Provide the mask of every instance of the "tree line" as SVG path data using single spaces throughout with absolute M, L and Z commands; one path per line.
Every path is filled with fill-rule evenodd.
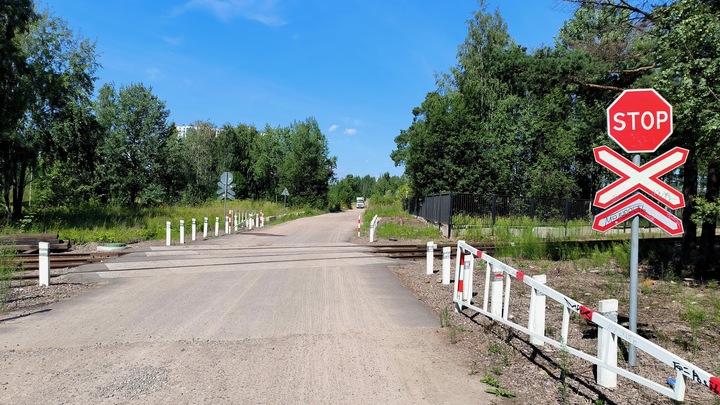
M 32 206 L 76 206 L 84 204 L 113 204 L 123 206 L 143 206 L 178 202 L 191 204 L 215 197 L 216 184 L 222 172 L 234 172 L 236 197 L 274 200 L 287 187 L 294 204 L 323 208 L 328 206 L 328 189 L 336 167 L 336 158 L 329 155 L 328 141 L 313 117 L 286 126 L 258 128 L 250 125 L 225 125 L 219 128 L 208 122 L 196 122 L 184 137 L 179 137 L 166 105 L 150 88 L 141 83 L 117 86 L 113 83 L 104 84 L 95 96 L 94 80 L 99 67 L 94 43 L 73 33 L 64 20 L 53 15 L 47 10 L 38 13 L 32 0 L 6 0 L 0 6 L 0 87 L 0 182 L 7 221 L 22 219 L 25 193 L 32 182 Z
M 412 110 L 413 122 L 395 138 L 397 148 L 390 154 L 396 164 L 403 164 L 414 195 L 424 195 L 443 192 L 455 192 L 519 196 L 592 199 L 597 191 L 617 178 L 595 162 L 592 149 L 605 144 L 620 150 L 607 135 L 605 108 L 626 88 L 654 88 L 672 104 L 674 109 L 674 133 L 655 154 L 643 156 L 643 163 L 675 146 L 690 149 L 689 161 L 680 169 L 664 179 L 683 191 L 687 204 L 682 217 L 685 229 L 684 254 L 692 250 L 699 225 L 702 233 L 700 242 L 708 254 L 713 252 L 720 186 L 720 17 L 720 0 L 674 0 L 655 5 L 645 1 L 619 0 L 565 0 L 574 6 L 574 12 L 557 34 L 555 44 L 530 50 L 516 43 L 508 33 L 507 26 L 499 12 L 489 12 L 483 0 L 479 2 L 479 10 L 468 23 L 468 35 L 458 50 L 456 65 L 437 77 L 437 89 L 428 93 L 420 105 Z

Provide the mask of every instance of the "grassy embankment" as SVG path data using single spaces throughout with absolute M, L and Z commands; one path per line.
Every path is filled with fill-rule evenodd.
M 93 242 L 102 243 L 129 243 L 150 240 L 165 240 L 166 221 L 171 221 L 176 236 L 180 220 L 184 220 L 186 236 L 190 235 L 192 217 L 197 220 L 198 232 L 202 229 L 204 216 L 209 218 L 209 228 L 214 229 L 215 217 L 219 217 L 222 224 L 224 214 L 222 201 L 214 201 L 198 206 L 168 206 L 148 208 L 123 208 L 114 206 L 46 209 L 29 215 L 19 225 L 6 227 L 0 233 L 8 234 L 15 233 L 57 233 L 62 240 L 73 240 L 76 245 Z M 299 216 L 317 215 L 322 212 L 304 207 L 287 207 L 287 216 L 283 216 L 284 211 L 283 206 L 276 203 L 242 200 L 227 203 L 227 210 L 242 211 L 262 211 L 266 219 L 273 217 L 272 222 L 282 221 Z

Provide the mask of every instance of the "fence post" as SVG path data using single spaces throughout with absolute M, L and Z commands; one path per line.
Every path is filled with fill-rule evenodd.
M 442 270 L 442 285 L 450 285 L 451 257 L 451 247 L 443 247 Z
M 49 249 L 49 242 L 39 242 L 39 286 L 50 286 L 49 266 L 50 268 Z
M 464 274 L 464 287 L 462 295 L 462 300 L 470 305 L 472 298 L 473 274 L 474 266 L 474 255 L 470 254 L 465 255 L 464 264 L 465 265 L 463 270 Z
M 566 238 L 568 234 L 568 225 L 570 217 L 570 200 L 566 199 L 564 200 L 565 212 L 565 234 Z
M 194 218 L 192 218 L 191 231 L 192 235 L 191 236 L 191 241 L 196 241 L 197 225 L 196 219 Z
M 449 196 L 449 205 L 448 226 L 448 232 L 447 237 L 451 239 L 452 227 L 453 206 L 453 196 L 451 193 Z
M 529 316 L 528 323 L 528 329 L 537 334 L 544 336 L 545 328 L 545 318 L 546 296 L 534 288 L 531 291 Z M 536 275 L 531 278 L 541 284 L 546 284 L 546 277 L 545 273 L 540 275 Z M 530 343 L 537 346 L 544 346 L 544 341 L 543 341 L 530 335 Z
M 494 227 L 496 223 L 497 211 L 497 195 L 493 195 L 492 198 L 491 210 L 492 224 L 492 234 L 494 237 Z
M 180 220 L 180 229 L 179 242 L 180 244 L 184 244 L 185 242 L 185 234 L 184 236 L 185 228 L 185 224 L 184 220 Z
M 426 257 L 426 274 L 428 275 L 432 275 L 434 271 L 434 250 L 438 246 L 431 241 L 426 244 L 427 248 Z
M 597 354 L 598 359 L 612 366 L 617 366 L 617 337 L 602 327 L 598 327 Z M 617 322 L 618 312 L 618 299 L 608 299 L 599 301 L 598 308 L 598 312 L 613 322 Z M 617 374 L 606 369 L 598 364 L 596 381 L 598 385 L 607 388 L 615 388 L 617 385 Z
M 453 292 L 453 301 L 457 301 L 461 299 L 461 294 L 463 289 L 464 255 L 463 248 L 462 250 L 461 245 L 465 242 L 459 239 L 457 247 L 457 258 L 455 262 L 455 274 Z M 455 306 L 455 312 L 460 312 L 463 308 L 457 304 Z
M 166 221 L 166 246 L 170 246 L 171 244 L 171 221 Z
M 203 239 L 205 240 L 207 239 L 208 227 L 208 217 L 204 217 L 203 232 Z
M 492 271 L 491 278 L 491 294 L 490 311 L 494 316 L 501 317 L 502 315 L 503 304 L 502 300 L 503 296 L 503 273 L 502 269 L 495 269 L 493 265 Z

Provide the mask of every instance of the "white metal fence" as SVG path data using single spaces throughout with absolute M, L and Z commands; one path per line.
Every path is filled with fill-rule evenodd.
M 463 311 L 466 307 L 528 335 L 531 343 L 538 345 L 548 344 L 594 364 L 598 366 L 597 384 L 607 387 L 614 387 L 617 375 L 627 378 L 678 401 L 684 400 L 685 392 L 685 377 L 706 387 L 716 394 L 720 395 L 720 379 L 611 320 L 609 315 L 591 309 L 545 285 L 543 276 L 530 277 L 508 265 L 463 242 L 459 240 L 457 250 L 453 298 L 457 310 Z M 676 374 L 673 385 L 669 386 L 649 379 L 617 365 L 617 342 L 618 338 L 653 357 Z M 598 326 L 598 350 L 596 354 L 589 354 L 571 346 L 573 342 L 568 342 L 569 323 L 571 311 Z M 514 322 L 509 313 L 511 297 L 511 279 L 515 279 L 532 289 L 527 327 Z M 559 341 L 545 335 L 545 320 L 546 298 L 550 298 L 562 306 L 562 327 Z M 477 306 L 473 301 L 473 276 L 476 259 L 486 263 L 486 268 L 482 296 L 482 306 Z M 617 312 L 617 302 L 614 307 Z

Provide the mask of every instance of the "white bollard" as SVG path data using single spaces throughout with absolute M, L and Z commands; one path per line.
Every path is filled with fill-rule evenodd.
M 208 217 L 204 217 L 203 232 L 203 239 L 205 240 L 207 239 L 208 227 Z
M 39 286 L 50 286 L 50 277 L 49 270 L 50 266 L 49 251 L 49 242 L 39 242 Z
M 431 276 L 434 272 L 434 250 L 438 246 L 431 241 L 426 244 L 427 248 L 426 257 L 426 274 Z
M 238 228 L 239 226 L 238 222 L 239 218 L 237 212 L 235 212 L 234 215 L 233 219 L 234 221 L 234 231 L 237 232 L 238 232 Z
M 185 225 L 184 220 L 180 220 L 180 235 L 179 242 L 181 245 L 185 243 L 185 234 L 184 236 L 185 230 Z
M 462 294 L 462 298 L 466 303 L 470 304 L 472 299 L 473 281 L 474 260 L 474 256 L 471 254 L 466 254 L 464 260 L 464 265 L 463 272 L 464 286 Z
M 545 320 L 546 296 L 542 293 L 533 288 L 531 291 L 529 315 L 528 324 L 528 329 L 538 335 L 545 336 Z M 541 284 L 546 284 L 546 274 L 532 276 L 532 279 Z M 530 343 L 537 346 L 544 346 L 544 341 L 543 341 L 530 335 Z
M 600 360 L 611 366 L 617 366 L 617 336 L 608 331 L 602 327 L 598 327 L 597 356 Z M 617 374 L 598 365 L 596 381 L 598 385 L 607 388 L 613 388 L 617 387 Z M 599 300 L 598 312 L 612 321 L 617 322 L 618 300 L 616 299 Z
M 450 285 L 451 257 L 451 247 L 443 247 L 442 268 L 442 285 Z
M 502 270 L 495 269 L 493 265 L 491 273 L 491 294 L 490 313 L 498 317 L 502 317 L 503 301 L 502 303 L 503 295 L 503 281 L 504 276 Z
M 259 214 L 256 214 L 255 217 L 255 226 L 256 228 L 259 227 L 259 218 L 260 218 Z
M 171 244 L 171 221 L 166 221 L 166 246 L 170 246 Z
M 217 237 L 219 236 L 219 217 L 216 217 L 215 225 L 215 229 L 214 236 Z
M 192 233 L 191 237 L 191 241 L 196 241 L 197 226 L 195 217 L 194 219 L 193 217 L 192 222 L 191 229 Z

